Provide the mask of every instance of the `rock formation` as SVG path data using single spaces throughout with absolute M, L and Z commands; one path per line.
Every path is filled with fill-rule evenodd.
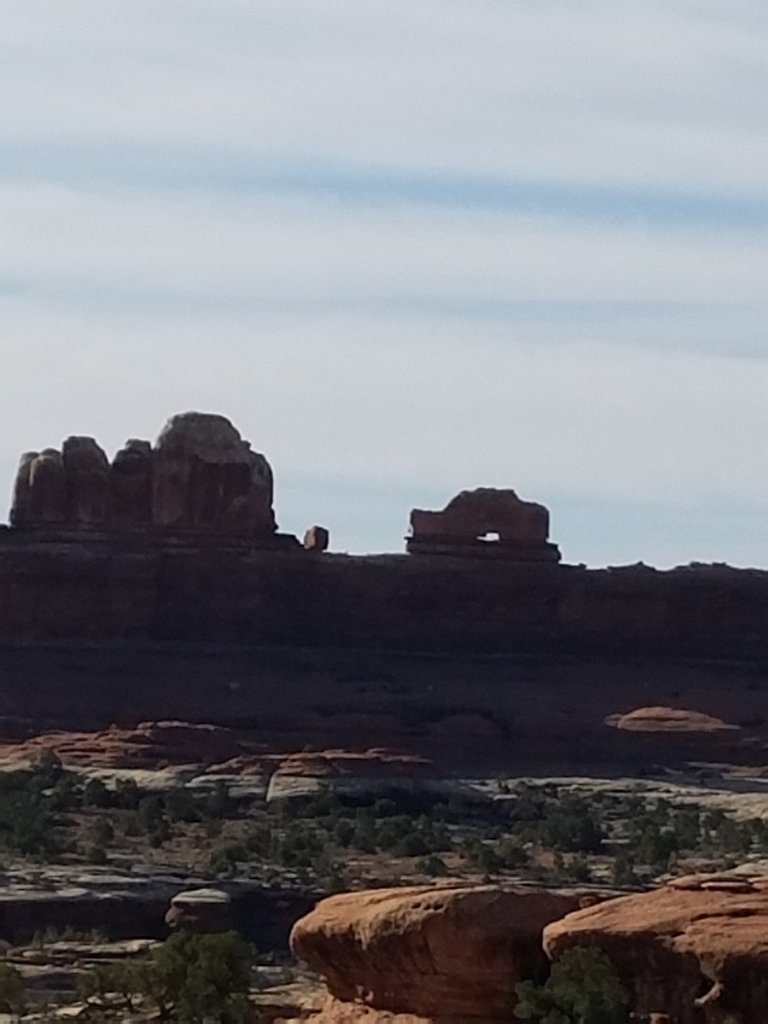
M 165 922 L 170 928 L 202 933 L 228 932 L 233 926 L 232 901 L 229 894 L 220 889 L 202 888 L 178 893 L 171 898 L 170 907 L 165 916 Z
M 65 477 L 65 521 L 76 526 L 99 526 L 106 521 L 109 492 L 109 463 L 106 455 L 94 439 L 87 437 L 68 437 L 62 445 L 62 459 Z
M 28 452 L 22 456 L 16 478 L 10 519 L 12 526 L 25 527 L 38 524 L 44 526 L 61 523 L 66 519 L 66 477 L 61 452 L 51 448 L 47 448 L 40 452 Z
M 196 413 L 188 413 L 172 417 L 160 434 L 154 450 L 152 492 L 152 520 L 155 525 L 173 530 L 198 530 L 271 534 L 276 528 L 272 511 L 273 483 L 271 470 L 264 456 L 254 453 L 226 417 Z
M 324 527 L 315 525 L 309 528 L 306 532 L 303 539 L 303 545 L 305 549 L 317 552 L 322 552 L 328 549 L 329 541 L 329 531 Z
M 463 491 L 453 498 L 442 511 L 412 510 L 410 518 L 411 535 L 407 538 L 407 551 L 421 553 L 502 557 L 522 561 L 559 561 L 560 555 L 556 546 L 548 542 L 549 524 L 549 511 L 540 504 L 521 500 L 514 491 L 489 488 L 478 488 L 471 491 Z
M 349 1021 L 357 1019 L 352 1010 L 356 1007 L 433 1018 L 471 1018 L 475 1020 L 510 1020 L 516 982 L 537 974 L 544 966 L 541 951 L 542 927 L 578 906 L 576 895 L 528 890 L 503 890 L 497 887 L 437 885 L 341 894 L 321 901 L 311 913 L 296 923 L 290 936 L 293 953 L 324 977 L 331 994 L 346 1006 Z
M 667 886 L 654 891 L 614 899 L 570 914 L 544 929 L 544 948 L 551 958 L 574 945 L 598 946 L 608 955 L 633 996 L 634 1007 L 640 1014 L 667 1014 L 675 1024 L 765 1024 L 768 997 L 768 879 L 730 875 L 677 878 Z
M 606 724 L 623 731 L 646 733 L 679 733 L 702 734 L 739 732 L 739 727 L 725 722 L 711 715 L 699 711 L 658 706 L 654 707 L 637 708 L 627 713 L 608 717 Z
M 18 528 L 48 530 L 53 527 L 67 531 L 143 528 L 175 534 L 199 533 L 269 539 L 277 530 L 273 512 L 273 481 L 271 469 L 264 455 L 254 452 L 226 417 L 192 412 L 174 416 L 166 425 L 153 448 L 148 442 L 131 438 L 116 455 L 111 465 L 101 447 L 90 437 L 68 437 L 60 452 L 52 448 L 23 455 L 14 488 L 11 525 Z
M 117 452 L 110 467 L 109 481 L 110 485 L 110 501 L 108 519 L 116 527 L 146 527 L 151 520 L 152 448 L 148 441 L 129 439 L 121 450 Z

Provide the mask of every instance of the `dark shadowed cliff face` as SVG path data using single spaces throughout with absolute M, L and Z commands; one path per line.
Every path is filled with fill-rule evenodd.
M 113 533 L 54 538 L 0 528 L 0 639 L 27 639 L 189 641 L 196 643 L 288 644 L 292 646 L 357 647 L 442 654 L 451 651 L 481 655 L 516 654 L 711 659 L 763 662 L 768 658 L 768 573 L 707 565 L 661 572 L 642 566 L 603 570 L 426 555 L 352 556 L 308 553 L 297 546 L 279 553 L 197 537 L 192 541 Z
M 644 567 L 595 571 L 576 567 L 426 556 L 349 557 L 301 550 L 259 551 L 246 546 L 154 539 L 130 533 L 54 540 L 35 532 L 0 530 L 0 716 L 79 728 L 171 717 L 263 728 L 266 743 L 328 743 L 433 745 L 459 756 L 610 760 L 626 756 L 649 762 L 703 754 L 750 762 L 762 757 L 762 727 L 768 716 L 768 573 L 702 566 L 661 573 Z M 655 705 L 710 714 L 740 728 L 708 735 L 706 752 L 694 734 L 621 733 L 605 719 Z

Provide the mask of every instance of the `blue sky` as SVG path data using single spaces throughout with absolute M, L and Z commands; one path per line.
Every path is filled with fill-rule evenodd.
M 298 533 L 314 521 L 330 526 L 334 549 L 357 551 L 401 550 L 410 506 L 438 507 L 462 486 L 510 486 L 551 506 L 553 535 L 569 561 L 601 565 L 642 560 L 663 566 L 697 560 L 768 566 L 767 107 L 768 11 L 760 0 L 326 0 L 5 0 L 0 41 L 0 350 L 0 473 L 9 490 L 20 451 L 59 443 L 69 433 L 92 433 L 112 453 L 128 435 L 154 437 L 172 412 L 194 408 L 226 413 L 274 464 L 279 524 Z

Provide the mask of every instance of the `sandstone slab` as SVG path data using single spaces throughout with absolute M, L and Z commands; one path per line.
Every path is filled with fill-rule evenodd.
M 436 885 L 341 894 L 321 901 L 311 913 L 296 923 L 290 936 L 294 954 L 323 976 L 332 995 L 344 1004 L 351 1022 L 360 1008 L 431 1018 L 458 1017 L 511 1020 L 516 982 L 537 974 L 544 966 L 541 951 L 541 933 L 545 925 L 578 906 L 578 897 L 573 894 L 481 886 Z
M 552 958 L 574 945 L 598 946 L 610 957 L 626 986 L 633 992 L 635 1009 L 641 1013 L 666 1013 L 678 1024 L 765 1024 L 768 1001 L 768 894 L 761 879 L 731 878 L 736 884 L 728 885 L 726 878 L 690 876 L 655 891 L 610 900 L 571 914 L 544 928 L 544 949 Z

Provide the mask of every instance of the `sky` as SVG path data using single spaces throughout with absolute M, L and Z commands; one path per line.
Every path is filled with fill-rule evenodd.
M 132 0 L 3 0 L 0 36 L 0 468 L 8 497 L 20 452 L 59 444 L 69 434 L 94 435 L 111 456 L 127 437 L 155 438 L 170 414 L 193 409 L 226 414 L 274 466 L 279 526 L 300 534 L 314 522 L 329 527 L 334 551 L 401 551 L 410 507 L 438 508 L 463 487 L 509 487 L 551 509 L 552 534 L 566 561 L 599 566 L 642 561 L 663 567 L 697 561 L 768 567 L 768 13 L 764 0 Z

